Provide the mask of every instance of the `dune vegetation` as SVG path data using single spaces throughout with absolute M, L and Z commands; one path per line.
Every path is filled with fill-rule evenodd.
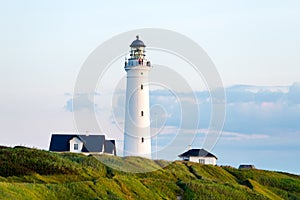
M 300 176 L 286 173 L 254 169 L 240 170 L 232 167 L 224 166 L 214 166 L 182 161 L 175 161 L 171 163 L 161 160 L 150 160 L 138 157 L 131 157 L 123 158 L 115 156 L 102 155 L 97 158 L 93 156 L 86 156 L 79 154 L 66 153 L 62 154 L 40 150 L 21 147 L 10 148 L 6 147 L 0 147 L 0 199 L 76 199 L 241 199 L 300 199 Z M 108 160 L 115 165 L 111 168 L 102 163 Z M 148 171 L 145 173 L 134 173 L 126 172 L 126 169 L 137 172 L 141 172 Z M 119 171 L 117 166 L 122 166 L 125 171 Z

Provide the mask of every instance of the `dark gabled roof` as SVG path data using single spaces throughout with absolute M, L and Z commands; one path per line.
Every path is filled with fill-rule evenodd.
M 51 151 L 55 151 L 60 152 L 70 151 L 70 148 L 69 141 L 75 137 L 77 137 L 81 142 L 82 140 L 83 144 L 82 152 L 101 152 L 106 151 L 105 148 L 106 143 L 105 136 L 103 135 L 89 135 L 69 134 L 52 134 L 49 150 Z M 107 145 L 109 149 L 114 148 L 115 148 L 115 143 L 113 139 L 111 143 Z
M 83 152 L 102 152 L 104 147 L 105 140 L 105 136 L 103 135 L 79 135 L 77 136 L 83 143 L 82 153 Z
M 112 154 L 116 155 L 115 140 L 105 140 L 105 149 L 104 153 Z
M 178 155 L 178 157 L 188 157 L 192 156 L 199 157 L 215 157 L 217 160 L 217 157 L 211 153 L 203 149 L 192 149 L 188 150 L 189 151 L 183 153 L 183 154 Z
M 78 135 L 60 134 L 52 134 L 49 150 L 52 151 L 56 151 L 61 152 L 66 151 L 70 151 L 69 146 L 70 148 L 69 141 L 73 138 L 77 136 Z

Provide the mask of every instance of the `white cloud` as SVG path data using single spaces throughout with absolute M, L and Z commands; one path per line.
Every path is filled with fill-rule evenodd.
M 223 133 L 222 131 L 221 137 L 222 139 L 229 140 L 252 140 L 265 139 L 270 137 L 269 135 L 263 134 L 249 134 L 234 132 L 230 132 L 224 131 Z
M 268 87 L 246 86 L 233 86 L 226 89 L 228 99 L 226 120 L 222 134 L 222 139 L 227 140 L 243 140 L 264 139 L 278 130 L 283 131 L 300 131 L 300 125 L 297 120 L 300 116 L 300 104 L 297 104 L 297 99 L 300 95 L 299 83 L 288 86 Z M 211 104 L 207 103 L 208 91 L 196 92 L 197 99 L 200 104 L 190 101 L 192 95 L 187 93 L 182 106 L 169 91 L 159 90 L 153 90 L 150 97 L 151 109 L 151 114 L 155 111 L 158 115 L 157 119 L 152 118 L 151 126 L 160 129 L 160 134 L 176 134 L 179 130 L 183 133 L 192 134 L 198 133 L 199 134 L 208 133 L 204 130 L 209 128 L 211 114 Z M 125 98 L 123 92 L 119 92 L 113 96 L 113 101 L 107 99 L 103 93 L 94 99 L 98 105 L 97 110 L 107 108 L 100 114 L 103 118 L 105 111 L 110 124 L 106 126 L 118 126 L 123 127 L 123 123 L 125 106 L 124 104 Z M 77 95 L 75 99 L 78 103 L 80 109 L 95 107 L 88 95 Z M 69 99 L 65 108 L 72 112 L 71 104 L 73 100 Z M 199 131 L 196 124 L 192 122 L 200 115 L 200 121 L 198 125 Z M 195 108 L 200 108 L 198 115 L 191 115 L 195 112 Z M 210 132 L 214 137 L 219 135 L 214 132 Z M 288 92 L 282 89 L 290 88 Z M 181 111 L 183 105 L 184 113 Z

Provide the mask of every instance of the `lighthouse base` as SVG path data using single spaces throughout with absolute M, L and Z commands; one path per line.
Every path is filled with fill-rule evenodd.
M 124 156 L 137 156 L 146 158 L 151 159 L 151 137 L 146 138 L 144 137 L 138 137 L 129 135 L 125 133 L 124 138 Z

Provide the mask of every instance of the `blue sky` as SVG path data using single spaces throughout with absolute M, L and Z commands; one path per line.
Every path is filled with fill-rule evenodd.
M 294 172 L 300 174 L 298 157 L 300 152 L 299 101 L 299 85 L 294 83 L 300 82 L 300 22 L 299 1 L 185 1 L 87 1 L 16 1 L 0 1 L 0 54 L 0 95 L 0 116 L 2 136 L 0 144 L 12 146 L 20 144 L 48 149 L 50 133 L 55 132 L 75 132 L 73 114 L 66 107 L 72 98 L 74 85 L 81 66 L 90 53 L 103 42 L 120 33 L 134 29 L 149 27 L 168 29 L 184 34 L 199 44 L 211 58 L 219 72 L 227 91 L 227 116 L 223 134 L 213 151 L 219 158 L 219 163 L 236 166 L 243 162 L 251 162 L 262 168 Z M 209 110 L 203 105 L 203 115 L 209 115 Z M 171 116 L 168 120 L 169 126 L 175 125 Z M 205 130 L 205 122 L 201 128 Z

